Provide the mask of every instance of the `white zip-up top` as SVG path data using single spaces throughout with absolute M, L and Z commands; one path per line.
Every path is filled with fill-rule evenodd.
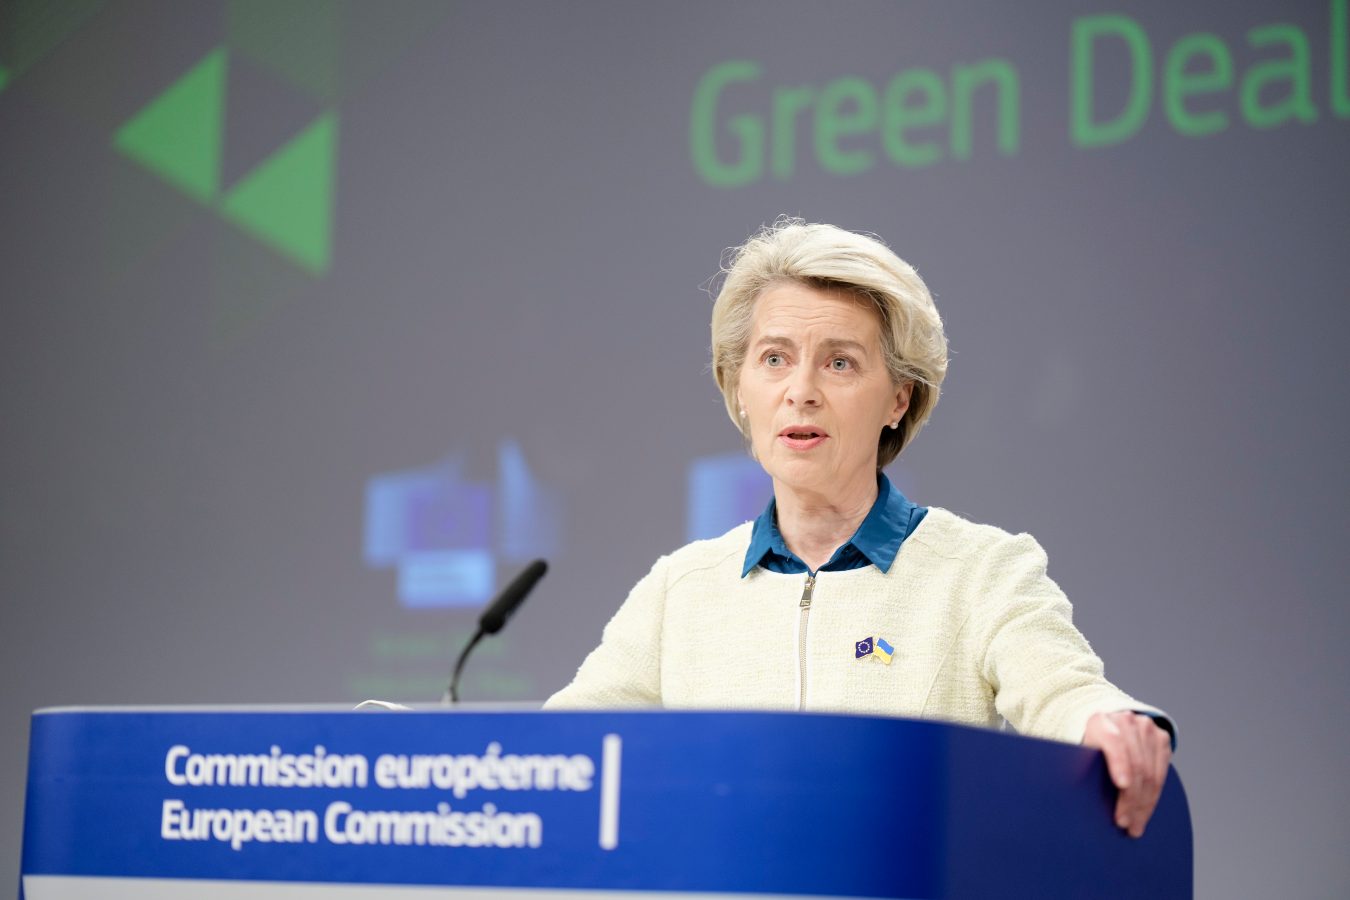
M 657 561 L 606 627 L 601 644 L 585 659 L 573 681 L 547 701 L 546 708 L 617 708 L 646 705 L 714 709 L 801 709 L 934 718 L 996 728 L 1004 718 L 1020 733 L 1078 743 L 1091 714 L 1125 709 L 1162 714 L 1128 696 L 1105 679 L 1102 663 L 1072 623 L 1069 600 L 1046 574 L 1046 556 L 1033 538 L 970 522 L 940 508 L 933 508 L 904 542 L 887 574 L 873 566 L 812 575 L 775 573 L 758 567 L 741 577 L 752 528 L 749 522 L 716 539 L 694 542 Z M 880 638 L 895 651 L 889 663 L 873 649 Z

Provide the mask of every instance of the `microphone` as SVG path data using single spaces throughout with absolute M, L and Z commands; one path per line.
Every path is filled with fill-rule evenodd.
M 544 559 L 536 559 L 517 575 L 507 587 L 501 591 L 492 603 L 480 616 L 478 629 L 460 654 L 454 669 L 451 681 L 442 699 L 442 703 L 459 703 L 457 685 L 469 653 L 484 636 L 498 633 L 547 571 L 548 565 Z
M 507 620 L 523 602 L 526 597 L 548 570 L 548 565 L 544 559 L 537 559 L 531 563 L 501 592 L 493 603 L 480 617 L 479 627 L 482 632 L 489 635 L 499 632 L 504 626 Z

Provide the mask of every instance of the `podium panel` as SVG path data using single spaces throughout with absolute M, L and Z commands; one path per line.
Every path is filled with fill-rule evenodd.
M 574 898 L 659 893 L 664 897 L 781 896 L 919 898 L 990 897 L 1191 897 L 1192 832 L 1184 793 L 1173 771 L 1145 837 L 1132 841 L 1112 825 L 1113 794 L 1099 753 L 1084 748 L 935 722 L 838 715 L 742 712 L 542 712 L 445 710 L 379 713 L 306 708 L 41 710 L 33 717 L 20 897 L 29 900 L 184 898 L 310 900 L 325 898 Z

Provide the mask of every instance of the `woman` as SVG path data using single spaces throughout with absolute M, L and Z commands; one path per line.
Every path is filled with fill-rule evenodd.
M 1100 747 L 1119 789 L 1116 823 L 1138 837 L 1155 805 L 1171 758 L 1170 723 L 1105 680 L 1102 664 L 1072 624 L 1070 604 L 1046 573 L 1046 556 L 1031 537 L 972 523 L 940 508 L 919 508 L 897 491 L 881 471 L 918 433 L 935 407 L 948 360 L 941 320 L 918 273 L 877 240 L 829 226 L 782 219 L 734 251 L 712 313 L 713 371 L 730 415 L 773 482 L 774 498 L 756 521 L 662 557 L 631 593 L 569 685 L 548 700 L 548 708 L 660 705 L 671 707 L 797 709 L 927 717 L 996 728 L 1004 718 L 1021 733 Z

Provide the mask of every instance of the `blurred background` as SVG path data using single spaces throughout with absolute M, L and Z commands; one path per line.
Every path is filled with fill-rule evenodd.
M 913 500 L 1037 537 L 1113 681 L 1175 715 L 1196 840 L 1199 897 L 1350 896 L 1347 742 L 1346 335 L 1350 328 L 1350 83 L 1346 0 L 1161 3 L 454 2 L 128 2 L 4 0 L 0 5 L 0 844 L 0 885 L 17 881 L 29 712 L 53 705 L 435 700 L 483 602 L 533 556 L 547 556 L 553 569 L 505 633 L 481 645 L 461 687 L 466 700 L 541 700 L 566 682 L 630 587 L 661 553 L 754 516 L 767 495 L 708 375 L 709 284 L 724 250 L 783 213 L 879 234 L 927 279 L 949 330 L 952 367 L 933 421 L 889 473 Z

